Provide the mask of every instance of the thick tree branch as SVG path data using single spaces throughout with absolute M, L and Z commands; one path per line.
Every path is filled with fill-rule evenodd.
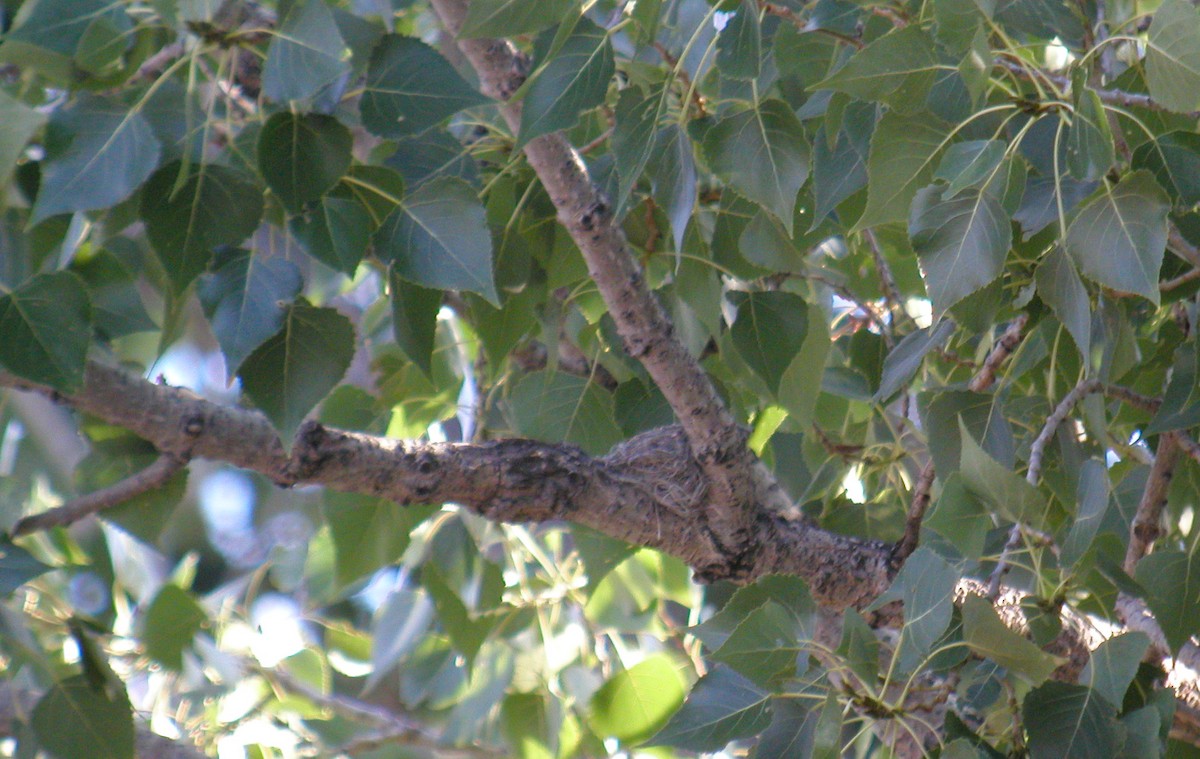
M 784 510 L 789 506 L 782 492 L 746 446 L 746 432 L 726 409 L 704 370 L 675 337 L 672 323 L 648 287 L 607 199 L 596 189 L 580 157 L 560 132 L 535 138 L 524 147 L 525 154 L 557 209 L 557 217 L 581 251 L 591 276 L 610 311 L 628 353 L 643 364 L 678 417 L 693 456 L 702 467 L 709 490 L 705 505 L 711 538 L 732 553 L 749 552 L 757 518 L 753 504 Z M 457 43 L 478 74 L 484 94 L 506 102 L 525 81 L 528 62 L 509 41 L 490 39 L 461 39 Z M 457 37 L 466 15 L 466 0 L 433 0 L 431 5 L 449 33 Z M 500 109 L 510 128 L 518 132 L 521 120 L 521 103 L 504 103 Z
M 704 473 L 689 454 L 688 442 L 680 427 L 657 428 L 620 444 L 604 457 L 592 458 L 575 447 L 524 440 L 502 440 L 476 444 L 403 441 L 328 428 L 311 422 L 302 427 L 288 455 L 268 420 L 258 412 L 211 403 L 183 389 L 154 384 L 125 371 L 89 362 L 82 389 L 65 396 L 0 371 L 0 384 L 40 392 L 137 434 L 167 455 L 180 459 L 203 457 L 259 472 L 281 485 L 318 484 L 336 490 L 367 493 L 403 504 L 457 502 L 492 520 L 513 522 L 570 520 L 631 543 L 650 546 L 680 558 L 706 577 L 747 581 L 771 572 L 804 576 L 818 599 L 835 608 L 868 604 L 890 582 L 889 547 L 878 542 L 837 535 L 808 526 L 785 511 L 759 508 L 749 526 L 748 547 L 735 552 L 713 536 Z
M 67 526 L 95 513 L 120 504 L 140 494 L 160 487 L 185 466 L 186 461 L 171 454 L 163 454 L 146 468 L 110 486 L 75 499 L 59 507 L 18 520 L 12 531 L 14 537 L 58 526 Z

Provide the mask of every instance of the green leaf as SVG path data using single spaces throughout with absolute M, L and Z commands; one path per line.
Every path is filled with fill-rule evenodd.
M 614 737 L 628 745 L 633 745 L 647 738 L 664 725 L 683 702 L 685 694 L 684 684 L 677 670 L 677 663 L 670 657 L 662 653 L 651 655 L 632 667 L 620 670 L 605 682 L 592 696 L 589 703 L 589 724 L 599 736 Z
M 25 4 L 14 28 L 6 33 L 0 49 L 0 60 L 33 68 L 58 84 L 68 85 L 77 73 L 73 64 L 75 57 L 94 22 L 103 18 L 115 26 L 117 14 L 124 16 L 123 10 L 115 9 L 109 0 L 39 0 Z M 6 6 L 8 12 L 15 12 L 15 6 Z
M 806 699 L 777 699 L 772 703 L 773 717 L 770 727 L 762 733 L 750 759 L 787 759 L 791 757 L 813 757 L 814 739 L 814 731 L 820 712 L 808 704 Z
M 388 282 L 392 301 L 393 329 L 397 345 L 406 356 L 420 367 L 427 377 L 432 377 L 432 357 L 437 319 L 443 297 L 442 290 L 425 288 L 411 283 L 396 275 L 394 269 L 389 272 Z
M 761 73 L 762 41 L 758 6 L 749 0 L 743 0 L 737 10 L 718 35 L 716 65 L 722 76 L 733 79 L 748 80 L 756 79 Z
M 1046 517 L 1046 499 L 1035 486 L 1009 468 L 1002 465 L 978 444 L 960 418 L 959 429 L 961 444 L 960 472 L 967 490 L 991 506 L 995 512 L 1014 522 L 1027 521 L 1039 530 L 1043 527 Z
M 1045 652 L 1021 635 L 1007 627 L 987 600 L 977 595 L 968 595 L 962 603 L 963 629 L 964 640 L 973 652 L 1025 677 L 1032 685 L 1044 682 L 1061 662 L 1058 658 Z
M 867 205 L 854 229 L 859 230 L 885 223 L 908 220 L 911 202 L 919 189 L 929 184 L 938 154 L 947 139 L 949 126 L 929 114 L 906 116 L 890 111 L 883 115 L 873 133 L 867 165 L 869 179 Z
M 859 99 L 886 103 L 896 111 L 909 112 L 923 107 L 926 98 L 935 81 L 939 67 L 933 41 L 919 25 L 911 24 L 881 37 L 853 55 L 844 66 L 824 80 L 814 85 L 815 89 L 830 89 L 848 94 Z
M 989 12 L 986 17 L 983 9 L 978 2 L 963 2 L 963 0 L 933 0 L 933 15 L 936 22 L 936 39 L 953 54 L 960 55 L 965 54 L 970 48 L 977 32 L 981 29 L 984 21 L 991 17 Z
M 475 186 L 480 184 L 479 166 L 476 160 L 458 139 L 444 129 L 432 128 L 422 133 L 397 140 L 395 152 L 384 161 L 385 165 L 398 171 L 409 186 L 414 188 L 429 180 L 443 176 L 457 177 Z
M 369 245 L 373 226 L 370 214 L 360 201 L 326 195 L 313 203 L 306 205 L 303 211 L 289 221 L 289 229 L 309 255 L 328 266 L 349 276 L 353 276 Z
M 993 527 L 992 517 L 980 501 L 967 491 L 958 472 L 953 472 L 946 480 L 934 507 L 924 521 L 923 527 L 934 531 L 951 543 L 965 557 L 978 560 L 983 556 L 986 538 Z
M 302 298 L 289 305 L 281 329 L 246 358 L 238 371 L 246 395 L 271 420 L 287 448 L 296 430 L 307 415 L 341 380 L 349 366 L 354 353 L 355 333 L 350 321 L 334 309 L 314 307 Z
M 667 124 L 656 134 L 647 167 L 652 178 L 652 190 L 656 203 L 666 211 L 670 223 L 674 249 L 677 253 L 683 249 L 685 234 L 697 199 L 697 178 L 692 143 L 686 132 L 677 124 Z
M 516 147 L 520 148 L 538 136 L 570 127 L 577 123 L 580 113 L 602 104 L 615 69 L 613 50 L 606 31 L 586 18 L 580 18 L 568 37 L 528 84 L 523 103 L 522 116 Z
M 213 249 L 222 245 L 236 245 L 248 237 L 258 228 L 264 206 L 262 190 L 250 177 L 237 169 L 215 164 L 201 164 L 188 171 L 180 161 L 174 161 L 156 172 L 147 183 L 142 196 L 140 212 L 152 245 L 177 292 L 181 292 L 208 267 Z M 186 179 L 180 180 L 186 170 Z
M 1153 173 L 1159 185 L 1166 189 L 1178 206 L 1190 207 L 1200 202 L 1200 135 L 1193 132 L 1176 130 L 1143 142 L 1134 150 L 1131 163 L 1134 169 L 1148 169 Z
M 467 83 L 437 51 L 419 39 L 397 35 L 386 35 L 377 45 L 372 54 L 360 106 L 363 124 L 370 131 L 380 137 L 399 137 L 422 132 L 464 109 L 484 104 L 489 101 Z
M 421 569 L 421 581 L 433 602 L 438 618 L 455 649 L 465 657 L 469 667 L 473 662 L 481 647 L 494 626 L 495 618 L 488 616 L 473 617 L 459 596 L 449 584 L 435 562 L 427 562 Z
M 921 328 L 905 336 L 888 354 L 883 364 L 880 385 L 874 396 L 875 401 L 885 401 L 909 383 L 919 370 L 926 355 L 931 351 L 943 347 L 956 328 L 954 322 L 945 318 L 932 327 Z
M 46 138 L 46 159 L 43 165 L 40 186 L 31 216 L 30 226 L 56 214 L 98 209 L 114 205 L 130 196 L 153 172 L 159 161 L 161 147 L 145 117 L 116 101 L 92 95 L 84 95 L 52 115 Z
M 460 179 L 444 177 L 424 183 L 410 195 L 386 218 L 374 237 L 375 251 L 380 259 L 393 263 L 397 275 L 428 288 L 465 290 L 477 293 L 495 305 L 499 305 L 493 278 L 492 241 L 485 210 L 478 200 L 474 189 Z
M 68 393 L 78 389 L 83 382 L 86 359 L 91 335 L 92 309 L 86 290 L 78 277 L 70 272 L 61 271 L 37 276 L 0 298 L 0 364 L 16 375 Z
M 0 597 L 6 597 L 27 582 L 54 568 L 41 562 L 26 550 L 10 542 L 6 537 L 0 540 Z
M 751 612 L 769 602 L 773 602 L 788 611 L 799 626 L 804 637 L 812 637 L 812 618 L 817 609 L 805 583 L 801 578 L 790 575 L 768 575 L 751 584 L 738 589 L 721 610 L 703 623 L 689 630 L 709 648 L 714 650 L 721 647 Z
M 1089 295 L 1073 263 L 1060 246 L 1055 246 L 1039 264 L 1034 277 L 1038 296 L 1048 305 L 1065 328 L 1083 357 L 1091 356 L 1091 335 L 1092 309 Z
M 750 737 L 762 731 L 770 724 L 772 712 L 769 693 L 760 689 L 747 679 L 726 667 L 715 667 L 694 685 L 683 706 L 671 718 L 667 725 L 650 740 L 649 745 L 671 746 L 686 750 L 701 752 L 713 752 L 721 750 L 731 741 Z
M 1117 721 L 1117 708 L 1102 698 L 1093 689 L 1080 685 L 1051 681 L 1029 692 L 1022 705 L 1022 717 L 1029 736 L 1028 746 L 1032 759 L 1103 759 L 1117 756 L 1124 741 L 1124 731 Z
M 1138 562 L 1135 572 L 1135 579 L 1146 591 L 1145 599 L 1171 648 L 1172 654 L 1177 653 L 1192 635 L 1200 631 L 1200 560 L 1195 553 L 1188 555 L 1172 547 L 1159 549 Z
M 143 623 L 143 639 L 147 656 L 175 671 L 183 670 L 183 651 L 190 646 L 194 637 L 207 620 L 207 615 L 190 594 L 176 585 L 168 583 L 163 585 L 146 611 Z
M 1179 112 L 1191 112 L 1200 109 L 1200 16 L 1192 5 L 1184 0 L 1165 0 L 1154 14 L 1147 38 L 1146 77 L 1152 99 L 1167 109 Z
M 324 87 L 351 73 L 350 51 L 344 42 L 329 6 L 322 0 L 297 0 L 291 6 L 271 41 L 262 75 L 263 94 L 275 101 L 301 100 L 312 97 Z
M 942 636 L 952 619 L 955 587 L 961 575 L 958 570 L 928 548 L 920 547 L 907 559 L 889 588 L 869 606 L 867 610 L 874 610 L 899 599 L 904 605 L 905 622 L 900 643 L 901 663 L 905 670 L 912 671 L 931 650 L 933 646 Z
M 994 195 L 974 189 L 965 190 L 951 200 L 944 196 L 944 189 L 937 184 L 918 191 L 913 201 L 909 222 L 909 233 L 914 249 L 918 255 L 928 291 L 936 315 L 941 315 L 962 299 L 992 282 L 1002 273 L 1006 256 L 1012 241 L 1010 219 Z
M 433 506 L 401 506 L 388 498 L 375 498 L 358 494 L 326 490 L 322 502 L 322 511 L 334 542 L 337 584 L 344 587 L 398 561 L 408 547 L 411 532 L 439 507 Z
M 953 198 L 966 188 L 980 185 L 996 174 L 998 168 L 1005 155 L 1006 144 L 997 140 L 973 140 L 954 144 L 949 146 L 944 153 L 937 169 L 934 174 L 934 179 L 941 179 L 948 183 L 944 194 L 944 198 Z
M 1072 175 L 1081 180 L 1095 180 L 1104 176 L 1112 165 L 1115 157 L 1113 140 L 1108 117 L 1097 93 L 1088 87 L 1078 93 L 1067 142 L 1067 166 Z
M 6 185 L 17 162 L 24 152 L 28 143 L 46 122 L 46 115 L 13 98 L 0 90 L 0 122 L 5 126 L 0 132 L 0 186 Z
M 871 137 L 875 129 L 877 117 L 877 105 L 854 102 L 848 104 L 842 115 L 841 127 L 833 141 L 826 139 L 827 132 L 820 131 L 814 141 L 813 162 L 814 228 L 832 212 L 837 205 L 866 186 L 868 181 L 867 164 Z
M 280 257 L 268 257 L 241 249 L 232 249 L 221 254 L 212 273 L 203 277 L 197 290 L 197 294 L 225 358 L 227 375 L 231 378 L 237 373 L 243 362 L 253 351 L 278 332 L 283 325 L 289 303 L 300 293 L 303 283 L 299 269 L 292 262 Z
M 647 96 L 643 96 L 641 88 L 631 86 L 620 93 L 615 109 L 615 123 L 611 140 L 611 146 L 619 181 L 616 202 L 617 209 L 622 209 L 642 174 L 650 157 L 654 145 L 658 121 L 664 111 L 667 101 L 661 89 L 654 90 Z
M 768 601 L 749 613 L 712 655 L 712 659 L 726 664 L 761 687 L 770 688 L 781 680 L 796 675 L 798 658 L 804 650 L 803 630 L 791 612 L 773 601 Z
M 532 33 L 560 23 L 577 4 L 576 0 L 541 0 L 533 4 L 526 0 L 472 0 L 468 7 L 466 16 L 459 34 L 459 39 L 469 39 L 485 37 L 506 37 Z
M 1137 673 L 1140 663 L 1150 644 L 1150 638 L 1144 633 L 1136 631 L 1122 634 L 1106 640 L 1093 650 L 1080 678 L 1081 683 L 1088 686 L 1114 706 L 1122 706 L 1126 691 Z
M 1062 563 L 1068 567 L 1079 560 L 1091 545 L 1108 510 L 1112 489 L 1107 470 L 1102 462 L 1095 459 L 1087 459 L 1079 468 L 1079 479 L 1077 487 L 1075 516 L 1067 536 L 1062 544 Z
M 134 759 L 135 736 L 131 704 L 125 691 L 110 692 L 106 689 L 93 687 L 86 675 L 76 675 L 58 682 L 41 697 L 31 716 L 31 724 L 40 748 L 59 757 L 86 757 L 98 759 Z
M 525 376 L 514 388 L 509 399 L 509 405 L 516 430 L 522 435 L 549 442 L 573 442 L 594 456 L 603 454 L 625 437 L 614 419 L 612 394 L 589 380 L 559 372 L 539 371 Z
M 1147 170 L 1130 173 L 1116 187 L 1103 182 L 1099 194 L 1081 208 L 1067 231 L 1066 248 L 1083 275 L 1117 291 L 1142 295 L 1156 305 L 1159 301 L 1158 278 L 1166 245 L 1167 231 L 1166 216 L 1170 209 L 1169 199 Z
M 749 366 L 767 385 L 772 392 L 778 393 L 783 376 L 804 344 L 808 329 L 807 320 L 807 304 L 797 295 L 780 291 L 747 293 L 734 291 L 729 296 L 737 311 L 737 316 L 731 331 L 731 338 L 738 353 Z
M 263 126 L 258 141 L 258 156 L 259 168 L 268 185 L 290 211 L 299 211 L 305 202 L 315 200 L 335 185 L 347 171 L 351 160 L 352 137 L 349 130 L 334 117 L 320 114 L 294 114 L 287 111 L 272 115 Z
M 100 249 L 89 255 L 77 255 L 70 268 L 85 284 L 92 307 L 94 325 L 98 333 L 109 340 L 138 332 L 154 330 L 156 326 L 147 313 L 137 286 L 137 278 L 134 271 L 127 267 L 128 257 L 121 258 L 106 249 Z
M 791 236 L 795 199 L 809 172 L 810 147 L 802 126 L 788 105 L 780 100 L 770 99 L 757 104 L 751 108 L 721 119 L 704 133 L 702 144 L 707 163 L 711 170 L 745 197 L 764 206 L 780 220 Z
M 878 676 L 880 644 L 873 631 L 860 614 L 852 608 L 845 611 L 843 618 L 842 637 L 837 652 L 862 682 L 873 687 Z
M 1146 434 L 1155 434 L 1172 430 L 1189 428 L 1200 424 L 1200 383 L 1196 382 L 1200 374 L 1200 351 L 1196 351 L 1196 342 L 1190 341 L 1183 344 L 1177 349 L 1169 380 L 1164 394 L 1162 403 L 1147 427 Z

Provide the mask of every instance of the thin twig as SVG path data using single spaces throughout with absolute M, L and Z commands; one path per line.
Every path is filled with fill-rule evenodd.
M 880 280 L 881 289 L 885 299 L 894 312 L 898 311 L 901 315 L 908 316 L 903 307 L 903 302 L 896 284 L 895 278 L 873 231 L 865 229 L 862 234 L 872 253 L 873 258 Z
M 1051 83 L 1061 91 L 1069 91 L 1071 83 L 1068 77 L 1051 73 L 1039 68 L 1034 68 L 1030 62 L 1024 60 L 1019 64 L 1002 57 L 995 60 L 995 65 L 1005 69 L 1020 79 L 1031 81 L 1037 76 Z M 1110 88 L 1097 88 L 1093 90 L 1102 102 L 1123 107 L 1138 107 L 1156 111 L 1168 111 L 1168 109 L 1152 99 L 1149 95 Z M 1193 113 L 1188 115 L 1196 118 L 1199 114 Z
M 1046 448 L 1062 423 L 1080 401 L 1087 395 L 1102 389 L 1102 384 L 1096 379 L 1086 379 L 1079 383 L 1061 399 L 1046 420 L 1039 434 L 1032 444 L 1029 457 L 1026 479 L 1029 484 L 1036 486 L 1041 477 Z M 1016 522 L 1010 530 L 1009 536 L 990 577 L 989 586 L 989 598 L 995 599 L 999 593 L 1003 577 L 1009 571 L 1011 555 L 1020 545 L 1026 528 L 1023 522 Z
M 1175 435 L 1178 443 L 1183 452 L 1199 464 L 1200 462 L 1200 444 L 1186 432 L 1180 431 L 1175 431 Z
M 993 347 L 980 370 L 971 380 L 968 385 L 968 389 L 974 392 L 983 392 L 990 388 L 995 382 L 997 372 L 1001 364 L 1008 358 L 1021 342 L 1022 338 L 1022 333 L 1030 317 L 1022 311 L 1010 324 Z
M 1176 289 L 1200 277 L 1200 268 L 1194 268 L 1184 273 L 1169 280 L 1167 280 L 1159 283 L 1159 292 L 1167 292 Z
M 1181 450 L 1177 434 L 1168 431 L 1161 436 L 1152 467 L 1130 529 L 1130 538 L 1124 562 L 1125 572 L 1132 574 L 1139 560 L 1148 553 L 1153 543 L 1161 534 L 1160 519 L 1172 476 Z
M 894 548 L 892 556 L 894 565 L 900 566 L 918 546 L 921 525 L 931 499 L 932 486 L 935 479 L 935 471 L 932 458 L 923 467 L 914 486 L 906 519 L 904 535 Z
M 163 454 L 151 464 L 142 470 L 110 486 L 80 497 L 58 507 L 18 520 L 11 533 L 14 537 L 48 529 L 53 527 L 70 525 L 88 516 L 123 503 L 136 496 L 162 486 L 187 464 L 185 460 L 172 454 Z

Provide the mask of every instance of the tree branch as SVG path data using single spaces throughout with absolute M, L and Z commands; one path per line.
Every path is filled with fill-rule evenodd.
M 1124 570 L 1132 575 L 1138 561 L 1148 553 L 1153 543 L 1161 534 L 1160 519 L 1172 476 L 1181 451 L 1176 433 L 1168 432 L 1161 435 L 1153 464 L 1131 526 L 1129 543 L 1124 561 Z
M 1022 312 L 1010 324 L 993 347 L 979 371 L 969 382 L 968 389 L 974 392 L 983 392 L 990 388 L 995 382 L 997 372 L 1001 364 L 1007 359 L 1020 343 L 1022 338 L 1022 332 L 1028 322 L 1029 318 L 1027 313 Z
M 163 454 L 146 468 L 108 487 L 75 499 L 59 507 L 20 519 L 11 530 L 14 537 L 59 526 L 67 526 L 95 513 L 120 504 L 140 494 L 160 487 L 185 466 L 186 460 L 171 454 Z
M 893 562 L 899 567 L 918 546 L 921 525 L 926 511 L 931 499 L 931 491 L 935 476 L 934 464 L 931 458 L 923 467 L 914 486 L 906 519 L 905 529 L 902 539 L 898 542 L 893 550 Z
M 705 579 L 729 578 L 744 582 L 769 573 L 797 574 L 809 582 L 816 598 L 835 609 L 868 604 L 890 582 L 890 549 L 886 544 L 830 533 L 809 526 L 785 511 L 758 507 L 749 528 L 748 548 L 733 550 L 715 537 L 709 521 L 704 473 L 690 455 L 688 441 L 679 426 L 658 428 L 621 443 L 604 457 L 592 458 L 576 447 L 525 440 L 503 440 L 480 443 L 437 443 L 389 439 L 305 423 L 287 455 L 273 427 L 260 412 L 214 404 L 182 389 L 152 383 L 121 370 L 90 362 L 80 391 L 66 396 L 0 371 L 0 385 L 39 392 L 129 430 L 175 458 L 204 457 L 261 473 L 282 486 L 311 484 L 387 498 L 400 504 L 456 502 L 494 521 L 523 522 L 570 520 L 631 543 L 657 548 L 688 563 Z

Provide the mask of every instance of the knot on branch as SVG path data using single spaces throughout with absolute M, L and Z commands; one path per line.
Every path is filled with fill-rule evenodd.
M 333 437 L 330 430 L 318 422 L 310 420 L 303 423 L 298 429 L 294 439 L 291 454 L 276 484 L 285 487 L 313 478 L 329 456 L 328 447 Z

